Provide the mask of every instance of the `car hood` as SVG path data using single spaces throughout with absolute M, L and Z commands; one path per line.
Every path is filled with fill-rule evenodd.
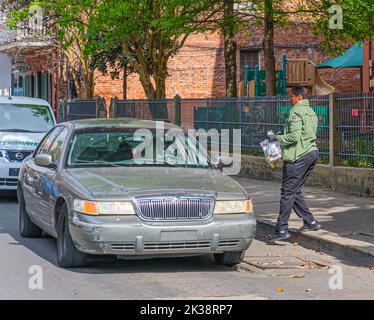
M 242 198 L 247 195 L 244 190 L 236 181 L 217 170 L 207 169 L 160 167 L 155 168 L 139 167 L 140 168 L 132 167 L 126 168 L 123 167 L 119 168 L 97 168 L 75 169 L 66 169 L 64 174 L 68 177 L 72 178 L 77 181 L 79 185 L 91 194 L 95 199 L 106 198 L 113 198 L 130 199 L 135 196 L 159 194 L 174 194 L 178 193 L 189 194 L 197 194 L 212 195 L 219 199 L 232 198 Z
M 41 140 L 44 137 L 45 133 L 40 133 L 6 132 L 0 132 L 0 149 L 9 150 L 31 151 L 34 150 Z

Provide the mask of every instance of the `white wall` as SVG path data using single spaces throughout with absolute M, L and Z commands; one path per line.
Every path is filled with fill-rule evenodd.
M 11 58 L 5 54 L 0 54 L 0 90 L 2 90 L 3 91 L 11 86 Z

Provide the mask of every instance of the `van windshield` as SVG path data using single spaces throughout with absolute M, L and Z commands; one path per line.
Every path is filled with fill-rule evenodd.
M 51 113 L 49 107 L 40 105 L 18 104 L 0 104 L 0 132 L 46 132 L 50 130 L 54 125 L 54 121 Z

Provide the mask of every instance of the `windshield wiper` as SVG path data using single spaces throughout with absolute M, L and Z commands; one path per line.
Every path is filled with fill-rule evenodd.
M 107 161 L 101 160 L 95 160 L 91 161 L 85 160 L 75 160 L 75 163 L 93 164 L 97 165 L 98 163 L 98 165 L 103 164 L 109 165 L 115 167 L 121 167 L 121 166 Z
M 44 131 L 35 131 L 23 129 L 0 129 L 0 132 L 19 132 L 34 133 L 44 133 Z
M 179 163 L 181 164 L 175 163 L 171 163 L 166 161 L 150 159 L 149 160 L 145 160 L 145 164 L 147 164 L 148 161 L 151 164 L 158 164 L 170 167 L 179 168 L 206 168 L 198 164 L 197 164 Z

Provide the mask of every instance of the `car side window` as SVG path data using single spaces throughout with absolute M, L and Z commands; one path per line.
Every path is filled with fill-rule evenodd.
M 65 127 L 64 127 L 62 131 L 59 134 L 54 140 L 47 153 L 51 155 L 53 163 L 58 164 L 60 162 L 62 154 L 62 149 L 65 142 L 67 138 L 69 133 L 69 129 Z
M 34 155 L 39 154 L 47 153 L 53 142 L 59 133 L 62 131 L 63 127 L 59 126 L 59 127 L 54 128 L 44 139 L 42 143 L 38 148 L 35 153 L 36 154 Z

